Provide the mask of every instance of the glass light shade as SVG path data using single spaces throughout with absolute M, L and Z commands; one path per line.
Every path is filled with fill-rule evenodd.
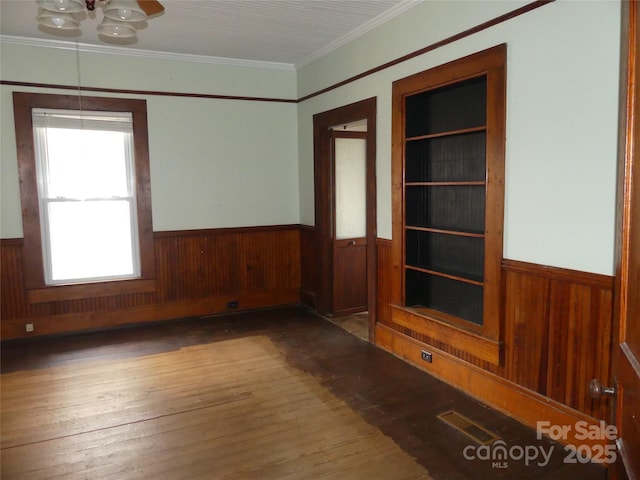
M 63 13 L 47 11 L 45 10 L 40 13 L 36 18 L 39 24 L 46 27 L 67 30 L 79 29 L 80 24 L 73 16 L 71 13 Z
M 98 34 L 116 38 L 128 38 L 136 36 L 137 32 L 135 28 L 129 24 L 124 22 L 114 20 L 109 18 L 105 18 L 102 22 L 97 28 Z
M 104 9 L 104 13 L 105 17 L 118 21 L 131 22 L 136 22 L 145 20 L 147 16 L 146 14 L 135 0 L 111 0 L 109 4 Z
M 85 10 L 85 3 L 81 0 L 37 0 L 37 5 L 45 10 L 52 12 L 63 13 L 79 13 Z

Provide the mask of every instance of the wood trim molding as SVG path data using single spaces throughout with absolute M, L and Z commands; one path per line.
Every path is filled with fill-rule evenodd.
M 21 338 L 37 335 L 41 336 L 75 332 L 102 330 L 143 323 L 168 320 L 198 316 L 211 315 L 298 304 L 300 298 L 299 289 L 286 289 L 282 290 L 260 292 L 237 295 L 220 295 L 202 299 L 165 303 L 122 309 L 73 313 L 51 316 L 28 317 L 2 321 L 0 335 L 3 340 Z M 242 308 L 230 310 L 227 306 L 227 302 L 231 300 L 238 301 Z M 34 332 L 29 334 L 24 332 L 26 323 L 33 324 Z
M 256 226 L 238 227 L 229 227 L 201 229 L 161 231 L 153 231 L 154 238 L 182 237 L 187 236 L 194 236 L 227 233 L 246 233 L 274 231 L 296 230 L 296 229 L 313 231 L 316 228 L 312 226 L 293 224 L 285 224 L 281 225 Z M 8 239 L 0 239 L 2 246 L 24 246 L 24 238 L 10 238 Z
M 37 88 L 57 89 L 103 93 L 118 94 L 126 94 L 154 96 L 159 96 L 182 97 L 193 98 L 216 99 L 263 102 L 290 103 L 297 103 L 296 99 L 288 99 L 261 97 L 239 96 L 229 95 L 207 94 L 176 92 L 137 90 L 96 87 L 56 84 L 25 82 L 1 80 L 0 85 Z
M 314 143 L 314 206 L 315 216 L 314 243 L 316 263 L 316 284 L 314 289 L 316 294 L 318 312 L 322 314 L 332 313 L 333 305 L 333 197 L 333 165 L 330 152 L 331 145 L 332 127 L 339 124 L 345 124 L 364 119 L 367 119 L 366 174 L 366 203 L 367 267 L 368 310 L 370 323 L 375 322 L 377 309 L 376 301 L 377 295 L 377 255 L 375 242 L 377 225 L 376 218 L 376 123 L 377 101 L 376 96 L 364 100 L 313 115 Z
M 113 282 L 101 282 L 84 284 L 51 286 L 46 288 L 32 289 L 28 291 L 28 299 L 29 303 L 44 303 L 49 302 L 75 300 L 87 298 L 97 298 L 116 295 L 143 293 L 152 293 L 156 291 L 156 279 L 132 279 Z
M 451 385 L 456 387 L 475 398 L 535 429 L 538 421 L 549 421 L 551 425 L 567 425 L 571 427 L 565 443 L 572 445 L 606 445 L 607 439 L 588 439 L 576 438 L 575 424 L 580 421 L 589 425 L 600 426 L 596 419 L 487 371 L 431 346 L 426 347 L 432 354 L 432 363 L 427 363 L 421 360 L 421 350 L 425 349 L 425 345 L 412 338 L 378 323 L 376 327 L 376 345 L 385 350 Z
M 497 365 L 501 363 L 501 343 L 492 339 L 484 337 L 479 334 L 456 326 L 447 322 L 439 321 L 432 316 L 424 317 L 412 309 L 391 304 L 393 323 L 457 348 L 466 352 L 472 352 L 473 356 Z
M 614 285 L 613 328 L 611 381 L 617 388 L 614 420 L 620 435 L 616 441 L 619 457 L 610 475 L 613 480 L 640 479 L 640 422 L 637 415 L 640 410 L 640 296 L 638 288 L 640 273 L 640 112 L 640 4 L 636 1 L 622 2 L 621 17 L 621 53 L 619 103 L 616 214 L 614 268 L 615 274 Z
M 64 109 L 83 109 L 89 111 L 102 111 L 131 112 L 133 119 L 133 146 L 135 154 L 135 181 L 141 278 L 152 279 L 155 275 L 154 243 L 152 225 L 147 115 L 146 100 L 99 97 L 82 97 L 81 102 L 78 96 L 17 92 L 13 92 L 13 101 L 22 211 L 22 218 L 24 234 L 24 281 L 28 289 L 46 288 L 44 270 L 36 164 L 33 135 L 32 108 Z
M 20 247 L 24 246 L 24 239 L 22 238 L 10 238 L 6 239 L 0 239 L 0 246 L 5 247 Z
M 162 238 L 179 237 L 196 236 L 218 234 L 226 234 L 249 233 L 297 230 L 302 226 L 296 224 L 290 224 L 286 225 L 251 226 L 243 227 L 227 227 L 219 228 L 197 229 L 183 230 L 161 231 L 154 231 L 154 238 Z
M 410 60 L 447 45 L 507 21 L 553 2 L 555 0 L 537 0 L 531 3 L 459 33 L 446 38 L 403 56 L 348 78 L 342 81 L 302 97 L 297 102 L 303 102 L 310 99 L 366 77 Z
M 367 136 L 367 132 L 351 131 L 343 131 L 334 129 L 330 132 L 334 138 L 355 139 L 365 139 L 366 141 Z
M 502 267 L 505 271 L 524 274 L 554 280 L 569 282 L 584 285 L 597 287 L 612 290 L 614 282 L 614 277 L 601 274 L 579 271 L 551 266 L 542 265 L 515 260 L 503 259 L 502 263 Z
M 287 103 L 300 103 L 359 80 L 417 57 L 512 19 L 553 2 L 555 0 L 537 0 L 512 11 L 434 43 L 415 51 L 365 71 L 317 91 L 308 94 L 298 99 L 290 99 L 225 95 L 156 91 L 137 90 L 94 87 L 80 87 L 81 91 L 118 94 L 127 94 L 157 96 L 165 96 L 246 101 Z M 40 88 L 72 90 L 77 91 L 78 85 L 67 85 L 1 80 L 0 85 Z

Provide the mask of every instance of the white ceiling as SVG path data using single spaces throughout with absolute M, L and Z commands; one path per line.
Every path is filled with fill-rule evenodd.
M 96 2 L 96 12 L 81 22 L 81 35 L 64 36 L 64 30 L 52 33 L 37 25 L 36 18 L 38 7 L 35 0 L 0 0 L 0 31 L 2 41 L 31 44 L 76 43 L 110 51 L 113 47 L 201 56 L 252 62 L 267 62 L 277 66 L 301 66 L 308 63 L 413 6 L 421 0 L 160 0 L 166 10 L 163 14 L 147 20 L 134 40 L 115 39 L 108 43 L 97 36 L 96 28 L 102 19 L 101 1 Z

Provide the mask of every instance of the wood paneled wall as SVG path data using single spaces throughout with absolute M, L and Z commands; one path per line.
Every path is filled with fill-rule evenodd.
M 420 344 L 433 347 L 484 371 L 592 417 L 608 420 L 610 400 L 592 400 L 588 393 L 588 382 L 593 378 L 599 378 L 605 384 L 610 384 L 609 372 L 611 336 L 613 277 L 507 260 L 502 265 L 504 281 L 502 293 L 503 323 L 502 346 L 504 353 L 502 365 L 497 366 L 471 356 L 464 352 L 393 323 L 389 309 L 391 268 L 391 241 L 378 239 L 379 322 L 391 331 L 415 340 Z M 417 364 L 423 368 L 427 365 Z
M 391 286 L 393 260 L 392 255 L 392 244 L 391 240 L 381 239 L 377 239 L 378 271 L 378 283 L 377 287 L 378 295 L 378 322 L 387 325 L 391 325 L 391 314 L 392 284 Z
M 613 278 L 605 276 L 506 260 L 502 263 L 505 274 L 505 361 L 503 373 L 506 378 L 578 410 L 598 418 L 607 419 L 607 400 L 592 401 L 588 392 L 588 383 L 593 378 L 598 378 L 606 385 L 610 384 L 609 374 L 612 334 Z
M 23 277 L 22 240 L 6 240 L 0 241 L 1 323 L 3 339 L 25 337 L 25 323 L 34 323 L 36 335 L 105 328 L 125 324 L 228 312 L 227 301 L 238 300 L 240 310 L 299 303 L 301 298 L 313 307 L 315 289 L 313 227 L 285 226 L 155 233 L 156 289 L 151 293 L 137 293 L 55 302 L 29 303 Z M 593 401 L 588 397 L 587 384 L 591 378 L 600 378 L 604 384 L 610 384 L 609 373 L 613 279 L 609 277 L 513 261 L 503 261 L 504 361 L 498 366 L 475 358 L 456 348 L 394 324 L 390 314 L 391 241 L 379 239 L 377 243 L 378 259 L 378 324 L 402 337 L 414 340 L 419 355 L 420 346 L 428 346 L 473 367 L 473 372 L 484 371 L 523 391 L 529 391 L 595 418 L 608 419 L 608 400 Z
M 313 309 L 317 308 L 316 297 L 317 280 L 316 273 L 316 263 L 314 240 L 315 242 L 315 227 L 311 226 L 302 225 L 300 229 L 301 284 L 301 300 L 303 304 Z
M 90 329 L 107 328 L 123 324 L 227 312 L 227 301 L 239 301 L 238 310 L 300 303 L 300 228 L 296 225 L 167 232 L 159 232 L 154 235 L 156 271 L 156 292 L 127 294 L 54 302 L 30 303 L 24 283 L 23 266 L 23 247 L 21 239 L 0 241 L 1 323 L 2 340 L 32 335 L 58 333 Z M 25 323 L 34 323 L 35 331 L 30 335 L 25 332 Z

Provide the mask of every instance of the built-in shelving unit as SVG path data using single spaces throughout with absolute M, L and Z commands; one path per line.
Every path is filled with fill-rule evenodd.
M 446 330 L 448 342 L 459 332 L 464 332 L 466 345 L 473 347 L 473 336 L 481 337 L 482 357 L 498 363 L 499 356 L 500 320 L 499 298 L 504 186 L 504 111 L 506 46 L 500 46 L 398 81 L 394 83 L 393 171 L 394 199 L 394 259 L 399 280 L 393 307 L 403 311 L 394 317 L 400 325 L 430 336 Z M 428 322 L 438 322 L 436 328 Z M 497 346 L 494 351 L 487 344 Z
M 484 264 L 484 221 L 486 180 L 486 77 L 485 75 L 405 97 L 405 181 L 404 185 L 405 205 L 405 305 L 432 308 L 477 324 L 482 324 Z

